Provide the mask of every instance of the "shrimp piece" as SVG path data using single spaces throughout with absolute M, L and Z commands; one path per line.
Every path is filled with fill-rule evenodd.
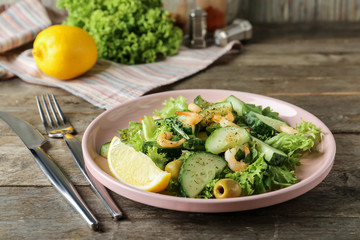
M 228 149 L 225 153 L 225 159 L 228 163 L 228 167 L 233 171 L 236 172 L 240 172 L 248 167 L 248 164 L 244 163 L 243 160 L 239 161 L 238 162 L 235 158 L 235 155 L 237 151 L 237 149 L 236 147 Z M 245 155 L 249 154 L 250 152 L 248 147 L 244 147 Z
M 196 104 L 192 103 L 191 102 L 188 106 L 188 110 L 192 112 L 198 113 L 199 112 L 203 109 L 202 108 Z
M 278 128 L 280 128 L 280 132 L 284 132 L 292 135 L 295 135 L 299 133 L 299 131 L 290 126 L 286 125 L 282 125 Z
M 187 139 L 183 138 L 178 141 L 171 141 L 171 140 L 174 136 L 172 132 L 168 132 L 164 131 L 165 132 L 161 132 L 157 139 L 157 143 L 162 147 L 167 148 L 172 148 L 177 147 L 183 144 L 186 140 Z
M 248 146 L 245 145 L 244 147 L 245 157 L 249 154 L 250 154 L 250 150 Z
M 228 108 L 227 111 L 227 115 L 223 117 L 226 119 L 231 122 L 233 122 L 235 119 L 233 114 L 231 110 Z
M 199 123 L 199 122 L 203 120 L 203 118 L 199 113 L 191 112 L 189 112 L 179 111 L 175 113 L 178 115 L 182 115 L 186 116 L 185 121 L 184 119 L 184 123 L 191 125 L 195 125 Z
M 235 119 L 233 114 L 229 108 L 227 110 L 227 115 L 223 116 L 221 116 L 218 114 L 214 114 L 212 117 L 215 122 L 220 124 L 221 127 L 231 126 L 240 127 L 232 122 L 235 120 Z
M 213 118 L 213 119 L 216 123 L 220 124 L 221 127 L 231 126 L 238 127 L 240 127 L 234 123 L 226 118 L 227 117 L 223 117 L 217 114 L 214 114 L 212 118 Z

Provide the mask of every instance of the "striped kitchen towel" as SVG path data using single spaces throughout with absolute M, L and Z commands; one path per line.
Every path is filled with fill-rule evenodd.
M 178 54 L 155 63 L 134 65 L 125 65 L 100 59 L 90 71 L 74 80 L 64 81 L 53 78 L 46 75 L 39 70 L 33 59 L 30 49 L 17 56 L 6 57 L 0 58 L 0 65 L 25 81 L 31 83 L 58 87 L 68 91 L 73 94 L 79 96 L 96 106 L 107 109 L 124 102 L 138 97 L 155 88 L 172 83 L 198 72 L 208 66 L 221 56 L 229 51 L 235 46 L 239 46 L 239 43 L 235 41 L 230 43 L 223 48 L 213 46 L 201 50 L 189 49 L 181 46 Z
M 51 20 L 47 14 L 46 10 L 39 0 L 23 0 L 12 5 L 0 13 L 0 54 L 8 50 L 21 46 L 26 43 L 30 42 L 35 39 L 36 35 L 42 30 L 51 25 Z
M 231 50 L 236 46 L 239 50 L 240 43 L 235 41 L 222 48 L 213 46 L 203 49 L 190 49 L 183 46 L 175 56 L 168 57 L 164 60 L 149 64 L 125 65 L 105 60 L 98 60 L 94 67 L 89 71 L 83 75 L 75 79 L 67 81 L 59 80 L 48 76 L 41 72 L 37 66 L 32 56 L 31 49 L 26 50 L 20 54 L 6 54 L 0 55 L 0 75 L 7 76 L 13 74 L 17 76 L 28 83 L 52 86 L 61 88 L 71 93 L 84 99 L 94 105 L 101 108 L 108 109 L 132 99 L 136 98 L 155 88 L 172 83 L 203 70 L 220 57 Z M 32 16 L 39 11 L 30 6 L 26 8 L 17 6 L 17 14 L 13 14 L 14 10 L 5 16 L 12 16 L 0 20 L 0 27 L 5 22 L 16 22 L 16 26 L 26 28 L 33 22 L 26 18 Z M 34 34 L 49 23 L 42 18 L 46 15 L 42 17 L 37 17 L 38 24 L 32 24 L 39 26 L 37 30 L 33 30 L 24 35 L 16 35 L 15 24 L 11 28 L 11 32 L 23 40 L 18 40 L 16 37 L 11 40 L 6 40 L 3 49 L 16 46 L 21 42 L 31 40 L 37 34 Z M 31 2 L 39 2 L 36 0 L 26 0 L 20 3 L 28 4 Z M 6 71 L 1 71 L 2 67 Z M 44 25 L 39 24 L 46 22 Z

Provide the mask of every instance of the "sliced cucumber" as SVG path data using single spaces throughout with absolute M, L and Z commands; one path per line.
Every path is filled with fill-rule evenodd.
M 252 137 L 252 138 L 256 145 L 256 149 L 260 152 L 264 153 L 264 157 L 267 162 L 271 165 L 280 166 L 284 164 L 284 163 L 288 158 L 287 154 L 282 151 L 277 149 L 273 147 L 254 137 Z
M 220 156 L 205 152 L 195 152 L 188 157 L 185 161 L 181 168 L 179 178 L 181 189 L 183 196 L 192 198 L 197 196 L 201 192 L 205 186 L 210 180 L 214 179 L 216 175 L 224 169 L 227 164 L 227 162 Z
M 205 108 L 213 104 L 214 103 L 209 102 L 201 97 L 199 94 L 194 100 L 194 103 L 200 107 L 203 108 Z
M 247 107 L 245 102 L 242 101 L 236 97 L 232 95 L 226 99 L 226 101 L 231 102 L 232 106 L 233 106 L 233 110 L 240 116 L 241 116 L 245 115 L 248 111 Z
M 207 151 L 212 153 L 214 154 L 218 154 L 224 152 L 228 149 L 237 146 L 241 145 L 250 141 L 251 137 L 249 133 L 243 128 L 239 127 L 235 127 L 229 126 L 231 127 L 226 127 L 217 129 L 213 131 L 207 139 L 205 143 L 205 147 Z
M 226 102 L 221 102 L 213 104 L 210 106 L 202 110 L 200 113 L 203 117 L 203 120 L 199 123 L 204 127 L 209 126 L 213 123 L 212 118 L 213 114 L 218 114 L 222 116 L 226 115 L 228 113 L 228 109 L 233 110 L 232 104 L 230 102 L 224 101 Z
M 108 142 L 104 144 L 100 147 L 100 155 L 105 158 L 107 158 L 108 152 L 109 150 L 110 142 Z
M 280 132 L 280 126 L 283 125 L 288 125 L 287 123 L 282 121 L 265 116 L 254 112 L 250 112 L 244 116 L 244 120 L 248 125 L 250 129 L 260 135 L 264 135 L 270 137 L 275 135 L 275 134 Z

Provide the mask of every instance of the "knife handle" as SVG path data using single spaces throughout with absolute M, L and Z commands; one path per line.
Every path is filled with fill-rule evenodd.
M 98 221 L 85 204 L 81 197 L 73 185 L 70 181 L 57 165 L 50 157 L 48 154 L 46 154 L 42 148 L 38 147 L 39 148 L 30 149 L 31 153 L 42 170 L 51 182 L 52 184 L 62 195 L 70 204 L 81 216 L 93 230 L 97 230 L 99 226 L 99 222 Z
M 81 142 L 70 134 L 65 134 L 64 139 L 74 158 L 78 166 L 85 177 L 98 197 L 102 200 L 105 206 L 114 219 L 117 220 L 123 216 L 121 211 L 116 204 L 105 187 L 94 178 L 94 177 L 87 173 L 81 147 Z

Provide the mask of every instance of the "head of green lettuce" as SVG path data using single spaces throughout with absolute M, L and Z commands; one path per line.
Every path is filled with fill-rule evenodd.
M 93 37 L 97 45 L 99 58 L 111 60 L 119 63 L 128 64 L 151 63 L 162 57 L 169 56 L 176 54 L 182 41 L 182 32 L 180 28 L 173 25 L 174 19 L 170 17 L 167 11 L 162 10 L 162 4 L 161 0 L 58 0 L 57 5 L 60 9 L 65 8 L 68 13 L 68 17 L 62 24 L 77 26 L 82 28 L 89 32 Z

